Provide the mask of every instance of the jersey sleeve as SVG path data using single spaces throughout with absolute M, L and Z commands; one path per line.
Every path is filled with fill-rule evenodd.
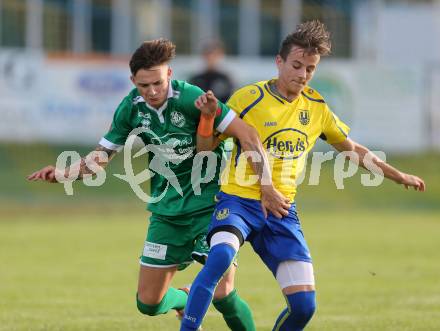
M 255 85 L 248 85 L 234 92 L 225 105 L 229 110 L 228 114 L 233 113 L 234 115 L 231 120 L 232 121 L 234 117 L 238 117 L 243 118 L 247 111 L 255 105 L 261 100 L 262 92 L 256 93 L 259 88 Z M 226 135 L 221 133 L 224 131 L 220 131 L 220 134 L 217 135 L 220 140 L 224 140 L 230 137 Z
M 218 109 L 220 109 L 220 112 L 216 117 L 214 121 L 214 126 L 217 132 L 223 133 L 236 116 L 236 115 L 233 110 L 232 110 L 226 105 L 219 101 L 218 102 Z
M 347 139 L 350 128 L 343 122 L 331 111 L 327 105 L 325 105 L 324 112 L 322 127 L 322 133 L 320 138 L 324 140 L 329 144 L 340 143 Z
M 227 106 L 234 111 L 236 115 L 245 120 L 245 116 L 248 112 L 250 110 L 261 101 L 264 95 L 263 90 L 256 84 L 251 84 L 253 85 L 248 85 L 241 88 L 234 93 L 227 102 Z
M 131 98 L 128 96 L 120 103 L 115 112 L 111 126 L 108 132 L 103 136 L 99 142 L 100 145 L 104 147 L 109 149 L 118 151 L 122 149 L 128 136 L 132 129 L 129 123 L 129 118 L 131 111 L 132 103 Z

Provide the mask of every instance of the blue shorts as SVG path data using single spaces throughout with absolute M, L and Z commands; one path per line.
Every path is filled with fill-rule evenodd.
M 244 240 L 249 241 L 255 251 L 275 276 L 279 263 L 288 260 L 292 260 L 308 262 L 312 262 L 308 246 L 307 246 L 296 211 L 296 207 L 295 202 L 291 205 L 288 216 L 279 219 L 270 213 L 267 219 L 265 219 L 262 211 L 261 202 L 257 200 L 244 198 L 220 192 L 216 195 L 218 201 L 212 217 L 210 226 L 208 232 L 208 243 L 214 233 L 221 231 L 229 231 L 241 236 L 240 240 Z

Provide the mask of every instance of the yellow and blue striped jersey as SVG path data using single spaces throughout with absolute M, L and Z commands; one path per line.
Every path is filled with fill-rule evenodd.
M 342 142 L 347 138 L 349 127 L 333 114 L 321 96 L 310 87 L 306 87 L 300 95 L 294 101 L 290 102 L 272 92 L 269 85 L 272 81 L 263 81 L 241 88 L 232 95 L 227 104 L 242 119 L 257 130 L 263 145 L 267 151 L 272 169 L 272 180 L 276 188 L 293 202 L 296 192 L 295 182 L 298 176 L 302 172 L 307 154 L 313 147 L 318 138 L 325 140 L 330 144 Z M 230 194 L 252 199 L 260 199 L 261 195 L 259 184 L 255 179 L 255 175 L 242 151 L 239 141 L 234 141 L 233 151 L 228 165 L 223 173 L 221 191 Z

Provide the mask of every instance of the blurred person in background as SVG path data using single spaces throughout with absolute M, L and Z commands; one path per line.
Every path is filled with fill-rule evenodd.
M 319 137 L 340 152 L 351 152 L 358 157 L 359 164 L 370 172 L 383 175 L 399 184 L 421 191 L 425 190 L 424 181 L 418 177 L 401 172 L 380 159 L 363 146 L 348 137 L 349 127 L 332 112 L 320 94 L 307 85 L 314 75 L 321 57 L 329 54 L 331 49 L 330 35 L 325 26 L 317 20 L 299 24 L 296 31 L 285 38 L 276 57 L 278 72 L 277 78 L 245 86 L 234 93 L 226 104 L 241 118 L 256 129 L 267 151 L 273 158 L 273 165 L 270 179 L 263 179 L 252 184 L 244 185 L 238 179 L 237 174 L 243 174 L 243 178 L 256 177 L 255 171 L 248 163 L 240 161 L 250 156 L 242 152 L 240 142 L 236 141 L 226 182 L 222 184 L 208 234 L 210 249 L 207 261 L 192 284 L 180 331 L 196 330 L 203 318 L 211 301 L 213 292 L 219 281 L 231 264 L 244 241 L 248 241 L 278 282 L 287 305 L 276 320 L 273 330 L 288 331 L 303 330 L 315 312 L 315 281 L 311 255 L 301 228 L 294 200 L 296 192 L 295 182 L 303 167 L 298 160 L 311 150 Z M 270 183 L 283 195 L 283 211 L 267 215 L 261 208 L 260 194 L 263 182 Z M 219 139 L 211 139 L 211 150 L 219 143 Z M 203 146 L 208 149 L 208 142 Z
M 85 157 L 80 160 L 78 179 L 96 174 L 122 149 L 131 132 L 138 127 L 144 129 L 139 136 L 147 146 L 157 146 L 159 155 L 149 152 L 150 166 L 155 157 L 168 157 L 182 162 L 170 162 L 169 168 L 178 180 L 182 193 L 173 185 L 170 178 L 162 174 L 155 172 L 150 181 L 152 198 L 162 197 L 157 202 L 148 204 L 148 209 L 151 213 L 149 226 L 142 255 L 136 300 L 139 311 L 144 314 L 154 316 L 167 313 L 171 309 L 176 310 L 181 317 L 188 298 L 188 287 L 180 290 L 169 286 L 176 272 L 184 269 L 195 260 L 204 263 L 209 249 L 206 240 L 206 235 L 215 204 L 214 197 L 219 190 L 219 176 L 221 161 L 225 154 L 221 142 L 214 151 L 217 161 L 211 181 L 202 185 L 200 195 L 194 193 L 191 177 L 195 151 L 202 149 L 199 142 L 213 135 L 213 131 L 238 138 L 245 150 L 263 150 L 256 131 L 241 120 L 226 106 L 217 100 L 211 91 L 205 93 L 199 88 L 183 81 L 171 79 L 172 71 L 169 62 L 175 57 L 175 45 L 165 38 L 145 42 L 135 51 L 130 60 L 131 79 L 135 87 L 122 101 L 116 110 L 111 127 L 100 141 L 98 147 L 89 156 L 100 170 L 93 170 Z M 222 315 L 231 330 L 256 330 L 249 305 L 240 297 L 234 287 L 235 263 L 216 288 L 213 305 Z M 70 169 L 57 169 L 53 166 L 48 166 L 28 176 L 31 181 L 41 180 L 54 183 L 70 174 Z M 281 209 L 279 195 L 272 187 L 262 193 L 267 209 L 277 213 L 276 208 Z M 105 153 L 105 159 L 101 158 L 95 153 Z
M 202 46 L 202 56 L 204 61 L 205 67 L 203 71 L 194 75 L 189 80 L 190 83 L 199 87 L 205 91 L 212 90 L 217 99 L 224 103 L 225 103 L 233 91 L 233 83 L 228 74 L 222 71 L 219 66 L 224 57 L 225 53 L 224 47 L 222 42 L 218 40 L 213 40 L 206 43 Z

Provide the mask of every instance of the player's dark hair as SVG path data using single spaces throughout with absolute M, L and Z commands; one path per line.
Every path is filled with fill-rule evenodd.
M 279 54 L 285 61 L 293 46 L 298 46 L 304 49 L 307 54 L 311 54 L 328 55 L 331 50 L 331 45 L 330 34 L 325 25 L 317 20 L 313 20 L 302 23 L 297 26 L 296 31 L 290 34 L 283 40 L 279 52 Z
M 144 41 L 136 50 L 133 54 L 129 63 L 130 68 L 132 75 L 136 74 L 138 70 L 143 69 L 149 69 L 152 67 L 166 63 L 173 59 L 175 56 L 175 50 L 176 46 L 169 40 L 161 38 L 149 41 Z

